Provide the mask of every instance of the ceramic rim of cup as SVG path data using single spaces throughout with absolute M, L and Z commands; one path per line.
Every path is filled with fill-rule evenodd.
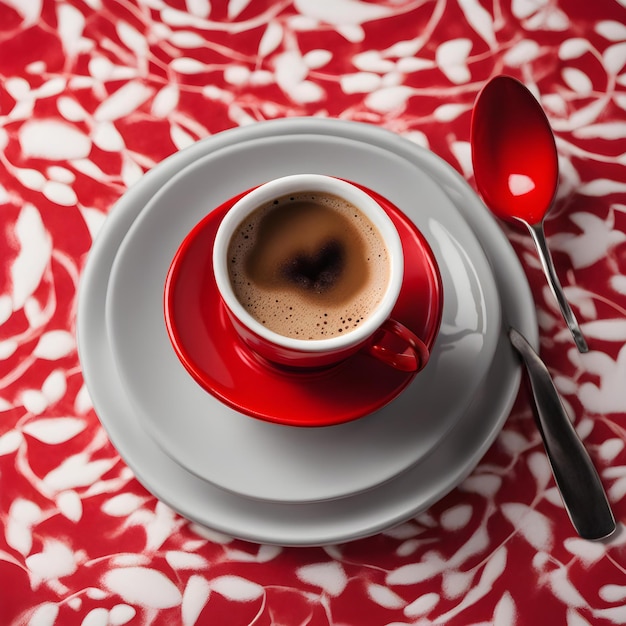
M 402 286 L 404 265 L 402 244 L 398 233 L 391 219 L 373 197 L 353 184 L 331 176 L 314 174 L 297 174 L 279 178 L 263 184 L 248 193 L 235 203 L 223 218 L 216 234 L 213 255 L 214 273 L 219 293 L 234 316 L 257 335 L 278 346 L 310 353 L 340 350 L 360 343 L 373 334 L 391 314 Z M 271 330 L 253 317 L 238 300 L 230 283 L 227 259 L 227 250 L 233 233 L 246 216 L 269 201 L 286 194 L 306 191 L 333 194 L 354 205 L 367 216 L 381 234 L 389 255 L 390 273 L 388 284 L 380 302 L 362 324 L 345 334 L 322 339 L 298 339 L 286 336 Z

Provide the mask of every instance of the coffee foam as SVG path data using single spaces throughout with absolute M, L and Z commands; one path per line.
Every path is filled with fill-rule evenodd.
M 257 209 L 239 225 L 231 239 L 228 250 L 230 282 L 238 300 L 253 317 L 270 329 L 282 335 L 299 339 L 323 339 L 345 334 L 357 328 L 371 313 L 382 299 L 388 283 L 390 271 L 389 255 L 381 236 L 370 220 L 350 203 L 336 196 L 317 193 L 299 193 L 280 198 Z

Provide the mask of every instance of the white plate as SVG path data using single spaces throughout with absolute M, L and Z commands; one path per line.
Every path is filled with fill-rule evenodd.
M 111 271 L 106 304 L 107 327 L 115 361 L 129 398 L 144 427 L 171 457 L 197 476 L 241 495 L 279 502 L 305 502 L 343 497 L 363 491 L 392 478 L 428 454 L 463 414 L 491 365 L 500 330 L 500 304 L 492 272 L 478 240 L 441 187 L 415 163 L 370 143 L 334 136 L 296 134 L 274 135 L 237 143 L 213 152 L 182 170 L 160 189 L 137 217 L 120 247 Z M 172 257 L 191 228 L 212 209 L 238 193 L 275 177 L 298 172 L 330 173 L 368 186 L 398 206 L 414 221 L 432 247 L 442 275 L 444 296 L 442 326 L 427 366 L 394 401 L 363 419 L 332 427 L 306 429 L 272 424 L 245 416 L 228 407 L 198 385 L 178 360 L 168 338 L 163 315 L 163 288 Z M 255 380 L 233 380 L 233 386 L 254 386 Z
M 113 444 L 145 487 L 184 516 L 206 526 L 248 540 L 286 545 L 317 545 L 351 540 L 374 533 L 424 510 L 451 490 L 475 467 L 498 433 L 516 397 L 520 378 L 519 364 L 505 335 L 501 335 L 495 355 L 485 381 L 465 414 L 440 442 L 436 452 L 384 484 L 350 497 L 315 503 L 281 504 L 246 498 L 219 488 L 193 475 L 173 460 L 146 434 L 123 389 L 106 334 L 104 309 L 109 274 L 120 243 L 140 211 L 161 186 L 161 182 L 195 160 L 224 146 L 264 136 L 304 133 L 345 137 L 368 142 L 393 151 L 406 159 L 415 161 L 437 179 L 476 234 L 492 265 L 501 298 L 505 322 L 516 326 L 536 347 L 538 343 L 536 318 L 531 294 L 523 271 L 514 253 L 500 229 L 462 178 L 438 158 L 391 133 L 368 125 L 332 120 L 294 118 L 262 123 L 222 133 L 198 143 L 168 159 L 150 172 L 118 202 L 94 243 L 81 282 L 77 322 L 79 350 L 85 379 L 99 417 Z

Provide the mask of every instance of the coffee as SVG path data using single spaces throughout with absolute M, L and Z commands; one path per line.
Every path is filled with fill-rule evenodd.
M 236 229 L 230 241 L 228 251 L 229 278 L 237 299 L 254 318 L 276 333 L 298 339 L 323 339 L 347 333 L 356 328 L 375 310 L 386 290 L 390 273 L 389 256 L 381 235 L 369 219 L 359 209 L 338 196 L 316 192 L 302 192 L 281 197 L 255 209 Z

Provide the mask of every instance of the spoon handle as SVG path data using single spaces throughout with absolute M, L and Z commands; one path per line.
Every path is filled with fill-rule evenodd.
M 510 340 L 525 364 L 535 402 L 537 422 L 556 482 L 573 525 L 581 537 L 593 540 L 602 539 L 612 534 L 616 527 L 615 520 L 602 484 L 595 468 L 584 446 L 580 440 L 568 417 L 546 366 L 527 341 L 519 332 L 512 328 L 509 331 Z
M 530 224 L 526 223 L 537 249 L 543 270 L 547 278 L 548 282 L 560 308 L 562 314 L 573 337 L 578 350 L 582 353 L 588 352 L 588 347 L 575 316 L 565 296 L 561 285 L 555 270 L 551 255 L 547 245 L 545 234 L 543 227 L 543 221 L 536 224 Z

